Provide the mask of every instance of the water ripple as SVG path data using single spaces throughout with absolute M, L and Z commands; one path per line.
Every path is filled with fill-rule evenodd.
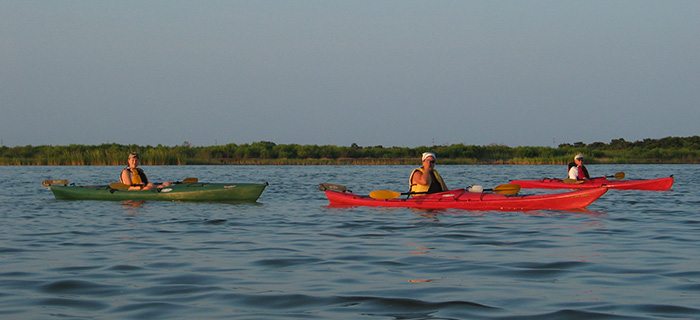
M 65 307 L 73 309 L 98 310 L 102 310 L 108 308 L 110 304 L 95 300 L 76 299 L 58 298 L 47 298 L 45 299 L 40 299 L 35 303 L 40 306 L 48 306 Z
M 323 261 L 315 258 L 277 258 L 275 259 L 264 259 L 258 260 L 254 262 L 255 265 L 271 267 L 276 267 L 281 268 L 297 266 L 317 263 Z
M 186 305 L 173 303 L 159 302 L 144 302 L 142 303 L 131 303 L 111 310 L 111 312 L 122 315 L 129 318 L 136 319 L 168 319 L 177 316 L 177 312 L 186 311 L 185 315 L 192 312 L 191 308 L 187 307 Z
M 20 248 L 16 248 L 0 247 L 0 254 L 4 254 L 21 253 L 27 250 Z
M 558 310 L 558 311 L 525 316 L 512 316 L 500 318 L 501 319 L 531 320 L 547 319 L 550 320 L 599 320 L 607 320 L 614 319 L 618 320 L 631 319 L 637 320 L 646 319 L 652 319 L 652 318 L 629 316 L 624 316 L 613 313 L 604 313 L 576 310 Z
M 123 288 L 119 286 L 104 285 L 82 280 L 62 280 L 60 281 L 56 281 L 39 287 L 39 290 L 51 294 L 77 294 L 75 295 L 88 294 L 101 295 L 105 296 L 119 293 Z
M 143 270 L 143 268 L 137 266 L 129 265 L 116 265 L 114 266 L 110 267 L 107 269 L 111 271 L 122 272 L 129 272 Z
M 137 292 L 146 296 L 159 297 L 167 298 L 170 296 L 186 296 L 190 302 L 195 294 L 202 294 L 221 290 L 221 287 L 212 286 L 190 285 L 160 285 L 146 288 Z

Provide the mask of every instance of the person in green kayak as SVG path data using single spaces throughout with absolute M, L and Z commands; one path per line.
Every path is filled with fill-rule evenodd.
M 135 152 L 131 152 L 128 157 L 128 166 L 122 170 L 120 177 L 120 182 L 128 186 L 129 186 L 128 190 L 148 190 L 152 189 L 156 187 L 153 183 L 149 183 L 148 179 L 144 171 L 140 168 L 138 168 L 139 162 L 139 155 Z M 158 185 L 157 188 L 161 188 L 169 186 L 171 183 L 166 181 L 165 183 Z
M 584 158 L 583 154 L 579 153 L 574 158 L 574 163 L 569 163 L 568 168 L 569 168 L 568 173 L 568 179 L 577 180 L 581 180 L 590 179 L 590 176 L 586 168 L 583 164 Z
M 423 153 L 421 158 L 422 166 L 413 170 L 409 178 L 409 192 L 418 194 L 412 194 L 412 196 L 419 196 L 426 194 L 447 191 L 448 189 L 443 179 L 435 168 L 436 156 L 434 153 L 430 152 Z

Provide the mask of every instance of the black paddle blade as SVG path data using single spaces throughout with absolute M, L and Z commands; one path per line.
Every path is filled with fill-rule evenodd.
M 320 184 L 319 185 L 319 190 L 324 191 L 328 190 L 340 192 L 347 192 L 348 190 L 345 186 L 337 184 L 326 183 L 322 183 Z

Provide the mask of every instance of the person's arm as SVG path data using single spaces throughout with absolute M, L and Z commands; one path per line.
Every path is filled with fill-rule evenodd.
M 129 186 L 131 186 L 131 181 L 129 173 L 126 168 L 121 172 L 121 182 L 126 185 Z
M 578 175 L 578 168 L 575 166 L 574 166 L 569 169 L 568 176 L 569 179 L 576 180 Z
M 432 168 L 425 169 L 425 167 L 423 172 L 417 171 L 414 174 L 412 178 L 412 183 L 415 184 L 426 185 L 430 185 L 431 181 L 430 180 L 430 172 Z

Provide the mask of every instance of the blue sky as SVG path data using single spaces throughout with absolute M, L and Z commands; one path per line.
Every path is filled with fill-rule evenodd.
M 1 1 L 0 6 L 0 138 L 4 145 L 52 145 L 113 143 L 149 145 L 175 145 L 188 141 L 195 145 L 272 141 L 278 143 L 407 146 L 458 143 L 551 146 L 561 143 L 625 140 L 700 135 L 700 1 L 327 1 Z

